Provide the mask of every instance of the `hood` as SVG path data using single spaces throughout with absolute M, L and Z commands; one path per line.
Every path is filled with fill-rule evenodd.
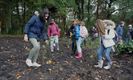
M 105 24 L 105 28 L 108 29 L 114 29 L 115 27 L 115 23 L 111 20 L 103 20 L 104 24 Z

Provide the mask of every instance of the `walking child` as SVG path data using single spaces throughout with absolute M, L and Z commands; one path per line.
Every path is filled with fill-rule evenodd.
M 59 52 L 59 42 L 60 30 L 58 26 L 55 22 L 54 19 L 52 19 L 48 27 L 48 36 L 50 40 L 50 48 L 51 52 L 55 52 L 54 51 L 55 46 L 56 48 Z
M 80 28 L 79 26 L 80 30 L 80 34 L 77 40 L 76 41 L 77 49 L 77 53 L 75 57 L 78 59 L 82 58 L 82 54 L 83 54 L 82 50 L 81 45 L 88 36 L 88 32 L 86 26 L 85 28 L 85 24 L 82 20 L 80 23 Z

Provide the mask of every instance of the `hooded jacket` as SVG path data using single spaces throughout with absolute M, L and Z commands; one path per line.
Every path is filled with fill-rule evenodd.
M 57 36 L 55 35 L 59 36 L 60 34 L 60 32 L 58 26 L 55 22 L 51 22 L 49 26 L 48 27 L 48 34 L 49 38 L 51 36 Z
M 105 35 L 102 35 L 100 38 L 100 42 L 102 42 L 102 44 L 103 44 L 105 48 L 110 47 L 114 45 L 115 45 L 115 43 L 113 39 L 115 36 L 115 32 L 114 27 L 115 29 L 115 23 L 114 22 L 110 20 L 105 20 L 107 21 L 102 21 L 104 22 L 106 26 L 105 27 Z
M 46 36 L 47 35 L 45 31 L 44 33 L 44 24 L 45 24 L 43 20 L 41 20 L 38 16 L 34 15 L 33 15 L 30 20 L 29 20 L 25 26 L 24 31 L 24 33 L 28 35 L 28 38 L 36 38 L 37 40 L 44 39 Z

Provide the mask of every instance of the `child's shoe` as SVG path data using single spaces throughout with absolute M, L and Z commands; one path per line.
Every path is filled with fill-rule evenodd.
M 57 51 L 59 51 L 59 48 L 57 48 Z
M 82 53 L 77 53 L 75 57 L 75 58 L 79 59 L 82 58 Z

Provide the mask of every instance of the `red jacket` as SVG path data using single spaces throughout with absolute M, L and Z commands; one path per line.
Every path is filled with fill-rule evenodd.
M 52 36 L 56 36 L 56 35 L 60 36 L 60 31 L 58 25 L 55 23 L 50 23 L 50 25 L 48 27 L 48 37 Z

